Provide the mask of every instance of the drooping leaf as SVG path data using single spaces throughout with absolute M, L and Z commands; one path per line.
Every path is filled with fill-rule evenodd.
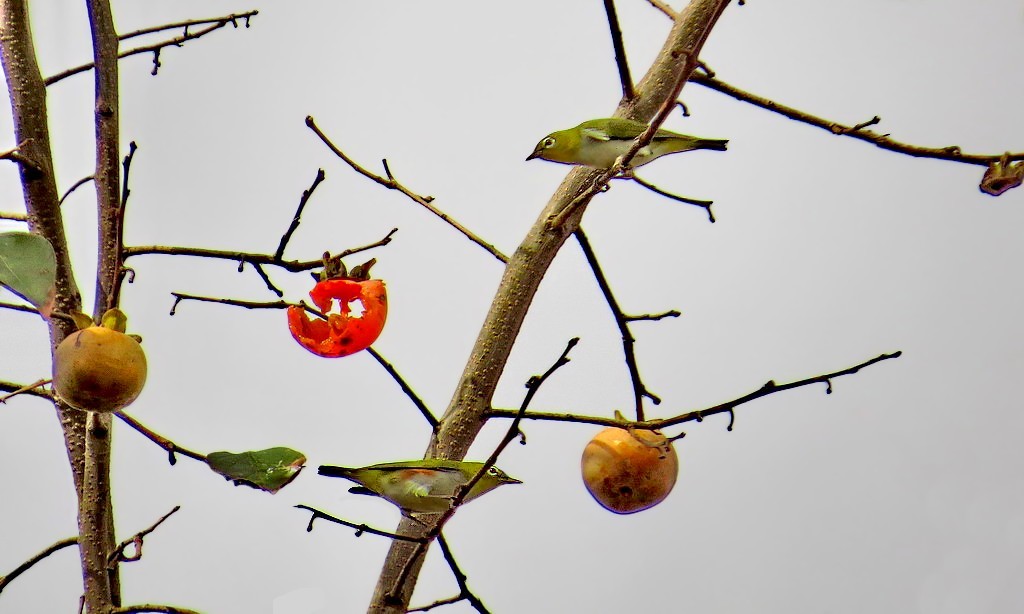
M 52 247 L 48 240 L 38 235 L 24 232 L 0 233 L 0 283 L 35 306 L 44 318 L 48 318 L 53 308 L 55 289 L 56 258 Z
M 304 455 L 294 450 L 284 447 L 277 447 L 264 450 L 235 453 L 221 451 L 208 454 L 206 458 L 211 469 L 238 485 L 245 485 L 272 493 L 275 493 L 293 480 L 301 470 L 306 460 Z

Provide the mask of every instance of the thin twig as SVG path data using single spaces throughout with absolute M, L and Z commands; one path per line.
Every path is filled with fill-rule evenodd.
M 323 257 L 312 260 L 303 261 L 278 259 L 272 254 L 268 254 L 176 246 L 148 245 L 146 246 L 127 246 L 124 251 L 126 259 L 131 257 L 143 255 L 165 255 L 198 257 L 228 260 L 256 265 L 270 265 L 278 267 L 290 272 L 298 272 L 310 270 L 323 266 Z M 389 244 L 398 229 L 393 227 L 382 239 L 360 247 L 346 249 L 336 254 L 331 258 L 341 258 Z
M 60 198 L 58 205 L 62 205 L 65 200 L 78 188 L 87 183 L 94 180 L 94 175 L 90 175 L 80 179 L 70 186 Z
M 984 166 L 988 166 L 1001 160 L 1005 155 L 1009 161 L 1024 160 L 1024 152 L 1001 154 L 965 154 L 957 145 L 935 148 L 922 147 L 893 140 L 887 135 L 862 128 L 876 124 L 881 120 L 877 116 L 859 124 L 849 126 L 828 120 L 799 110 L 758 95 L 747 92 L 708 75 L 696 71 L 690 76 L 690 81 L 727 95 L 735 99 L 784 116 L 790 119 L 811 125 L 841 136 L 845 136 L 871 143 L 882 149 L 915 157 L 929 158 Z
M 353 523 L 333 516 L 310 506 L 299 504 L 294 507 L 308 511 L 312 514 L 307 527 L 307 532 L 312 532 L 314 521 L 319 518 L 338 524 L 352 528 L 356 530 L 355 537 L 359 537 L 364 533 L 368 533 L 389 538 L 394 540 L 398 540 L 414 542 L 420 542 L 421 538 L 410 537 L 381 530 L 362 524 Z
M 249 28 L 249 18 L 259 14 L 257 10 L 247 12 L 212 18 L 187 20 L 144 28 L 119 35 L 118 40 L 123 41 L 133 38 L 163 31 L 182 28 L 186 28 L 197 25 L 216 24 L 226 25 L 226 23 L 231 23 L 237 29 L 237 20 L 244 19 L 246 28 Z
M 621 155 L 612 166 L 599 174 L 590 187 L 579 194 L 560 211 L 552 216 L 548 222 L 549 228 L 560 228 L 577 210 L 582 205 L 589 202 L 595 195 L 608 189 L 610 180 L 630 167 L 630 163 L 640 150 L 651 142 L 655 134 L 675 106 L 675 102 L 687 80 L 688 75 L 682 73 L 674 85 L 670 98 L 666 99 L 644 131 L 636 137 L 625 154 Z M 681 62 L 686 65 L 686 57 Z M 687 53 L 687 57 L 692 57 Z
M 528 412 L 522 415 L 521 419 L 562 422 L 567 422 L 634 428 L 646 430 L 662 429 L 687 422 L 702 421 L 705 417 L 722 413 L 732 413 L 736 407 L 765 396 L 786 390 L 819 383 L 826 383 L 826 394 L 832 393 L 831 380 L 841 376 L 853 374 L 864 368 L 885 360 L 893 359 L 901 356 L 902 352 L 898 351 L 890 354 L 883 354 L 849 368 L 792 382 L 781 384 L 770 381 L 755 391 L 733 400 L 703 409 L 684 413 L 669 418 L 646 420 L 642 422 L 629 422 L 611 418 L 574 414 L 562 414 L 542 412 Z M 517 410 L 505 409 L 493 409 L 487 412 L 487 418 L 514 418 L 520 415 Z
M 285 309 L 289 307 L 301 307 L 308 312 L 318 315 L 322 320 L 327 318 L 320 312 L 302 302 L 298 303 L 291 303 L 283 300 L 277 301 L 250 301 L 244 300 L 202 296 L 176 292 L 170 293 L 175 297 L 175 301 L 170 311 L 170 315 L 175 315 L 177 307 L 182 301 L 191 300 L 202 302 L 208 302 L 242 307 L 248 309 Z
M 671 19 L 674 20 L 678 17 L 678 13 L 673 9 L 666 3 L 660 0 L 647 0 L 651 5 L 662 12 Z
M 604 5 L 610 32 L 621 86 L 624 100 L 629 100 L 635 97 L 634 85 L 630 72 L 624 47 L 622 34 L 613 0 L 604 0 Z
M 627 322 L 640 321 L 657 321 L 669 317 L 680 317 L 682 313 L 677 310 L 669 310 L 664 312 L 652 314 L 642 314 L 632 315 L 624 314 L 624 318 Z
M 157 604 L 140 604 L 138 605 L 116 607 L 109 610 L 110 614 L 136 614 L 147 613 L 170 614 L 202 614 L 195 610 L 173 606 Z
M 373 347 L 368 347 L 366 350 L 392 377 L 398 384 L 402 390 L 418 409 L 430 425 L 432 429 L 437 426 L 438 421 L 431 411 L 417 394 L 412 389 L 396 370 L 391 363 L 386 360 Z
M 301 216 L 307 202 L 317 187 L 325 178 L 325 174 L 323 169 L 318 169 L 317 173 L 310 187 L 302 192 L 299 203 L 288 228 L 283 235 L 273 256 L 274 259 L 280 261 L 288 243 L 294 233 L 300 224 Z
M 475 243 L 490 253 L 501 262 L 507 264 L 508 257 L 455 220 L 431 204 L 434 199 L 430 196 L 422 196 L 413 192 L 397 181 L 391 172 L 386 160 L 382 161 L 386 177 L 375 174 L 360 165 L 342 151 L 320 130 L 312 116 L 306 116 L 306 124 L 336 156 L 340 158 L 356 172 L 389 189 L 397 190 L 447 223 Z
M 519 424 L 529 405 L 543 383 L 556 371 L 570 361 L 568 354 L 579 341 L 579 338 L 572 338 L 567 343 L 565 348 L 559 357 L 543 374 L 530 377 L 526 384 L 527 391 L 517 415 L 513 420 L 502 439 L 491 454 L 483 463 L 475 475 L 458 489 L 452 499 L 450 507 L 439 516 L 425 536 L 416 546 L 414 556 L 410 557 L 397 578 L 391 594 L 397 596 L 400 589 L 414 564 L 425 551 L 432 540 L 440 535 L 442 529 L 468 495 L 472 489 L 495 464 L 498 458 L 505 448 L 521 434 Z
M 27 141 L 23 141 L 16 146 L 6 151 L 0 152 L 0 159 L 5 159 L 13 161 L 38 171 L 40 170 L 39 166 L 33 162 L 30 158 L 24 155 L 21 149 L 26 145 Z
M 149 527 L 140 531 L 130 538 L 121 542 L 110 555 L 110 559 L 108 562 L 108 567 L 112 567 L 119 562 L 132 562 L 140 560 L 142 556 L 142 547 L 145 536 L 152 532 L 161 524 L 180 509 L 180 505 L 175 505 L 171 510 L 156 521 Z M 124 552 L 129 545 L 134 545 L 135 553 L 130 556 L 125 556 Z
M 676 201 L 700 207 L 706 210 L 710 222 L 715 223 L 715 218 L 711 208 L 713 201 L 696 199 L 685 197 L 668 192 L 650 183 L 634 174 L 630 179 L 642 186 L 660 195 Z
M 481 614 L 490 614 L 490 612 L 478 597 L 468 587 L 466 574 L 460 568 L 443 533 L 438 533 L 437 540 L 443 555 L 448 564 L 459 587 L 459 594 L 454 597 L 435 601 L 428 605 L 410 609 L 409 612 L 425 612 L 440 606 L 453 604 L 463 600 L 467 601 Z
M 9 212 L 0 212 L 0 220 L 7 220 L 21 222 L 27 222 L 27 215 L 23 213 Z
M 10 391 L 7 395 L 0 396 L 0 404 L 5 404 L 7 400 L 21 394 L 27 394 L 32 396 L 36 396 L 53 400 L 53 395 L 45 390 L 38 390 L 43 386 L 53 381 L 49 379 L 40 379 L 33 383 L 25 385 Z M 6 390 L 4 382 L 0 382 L 0 390 Z
M 19 311 L 37 314 L 40 312 L 35 307 L 24 305 L 2 302 L 0 302 L 0 309 L 7 309 L 15 311 Z
M 205 463 L 207 462 L 205 455 L 195 452 L 183 447 L 151 430 L 130 416 L 122 412 L 118 412 L 116 415 L 119 419 L 168 452 L 169 459 L 169 464 L 174 465 L 177 461 L 175 454 L 179 453 L 183 455 Z
M 166 47 L 180 47 L 186 42 L 197 39 L 221 28 L 239 18 L 244 18 L 248 28 L 249 18 L 258 14 L 258 10 L 241 14 L 228 16 L 208 27 L 192 32 L 186 29 L 183 35 L 155 43 L 119 52 L 117 57 L 121 59 L 135 55 L 152 52 L 158 57 L 159 51 Z M 90 62 L 65 70 L 46 78 L 44 82 L 46 86 L 52 85 L 68 77 L 93 69 L 95 64 Z M 154 74 L 159 63 L 155 59 Z M 162 26 L 158 26 L 153 31 L 165 28 Z
M 45 549 L 26 560 L 6 575 L 0 577 L 0 592 L 15 579 L 34 565 L 55 552 L 78 543 L 78 537 L 71 537 L 56 542 Z
M 635 341 L 628 326 L 628 322 L 597 259 L 596 255 L 581 225 L 574 231 L 574 235 L 577 240 L 612 313 L 621 336 L 623 348 L 624 357 L 632 384 L 634 400 L 634 409 L 637 421 L 644 421 L 643 401 L 644 397 L 648 398 L 656 405 L 660 404 L 660 398 L 645 387 L 640 375 L 634 349 Z

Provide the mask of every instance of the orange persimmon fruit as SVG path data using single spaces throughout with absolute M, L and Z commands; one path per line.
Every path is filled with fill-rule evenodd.
M 610 511 L 620 514 L 629 514 L 650 508 L 666 498 L 675 484 L 678 472 L 678 460 L 672 443 L 658 431 L 609 427 L 597 434 L 585 447 L 581 461 L 581 469 L 584 485 L 597 502 Z
M 287 313 L 289 330 L 297 342 L 312 353 L 325 357 L 337 357 L 349 355 L 364 350 L 376 341 L 384 326 L 387 314 L 387 294 L 384 282 L 378 279 L 333 278 L 318 282 L 309 294 L 315 306 L 327 316 L 326 320 L 316 317 L 311 317 L 302 307 L 290 306 Z M 359 315 L 353 315 L 351 304 L 357 300 L 363 309 Z

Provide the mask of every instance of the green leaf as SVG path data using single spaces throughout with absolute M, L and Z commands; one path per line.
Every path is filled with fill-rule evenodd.
M 38 235 L 24 232 L 0 233 L 0 283 L 35 306 L 44 318 L 48 318 L 53 308 L 55 289 L 56 258 L 52 247 L 48 240 Z
M 277 447 L 264 450 L 235 453 L 221 451 L 208 454 L 206 458 L 211 469 L 238 485 L 245 485 L 272 493 L 275 493 L 293 480 L 301 470 L 306 460 L 304 455 L 294 450 L 284 447 Z

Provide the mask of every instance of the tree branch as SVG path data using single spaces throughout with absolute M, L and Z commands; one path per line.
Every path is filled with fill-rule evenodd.
M 510 259 L 452 399 L 427 452 L 428 457 L 462 459 L 484 423 L 496 385 L 542 277 L 560 248 L 578 224 L 590 196 L 573 205 L 603 173 L 594 169 L 574 168 L 568 174 Z M 671 106 L 681 85 L 694 69 L 699 52 L 711 29 L 727 5 L 729 0 L 693 0 L 679 16 L 655 62 L 637 86 L 635 98 L 620 104 L 614 115 L 641 121 L 649 120 L 666 104 Z M 392 594 L 397 580 L 412 558 L 421 561 L 421 554 L 407 544 L 394 542 L 382 569 L 369 611 L 379 613 L 405 612 L 417 577 L 417 572 L 409 573 L 396 598 Z M 572 205 L 575 209 L 559 224 L 552 224 L 550 220 Z M 411 521 L 402 521 L 399 533 L 415 529 Z
M 244 19 L 246 28 L 249 28 L 249 19 L 259 13 L 254 10 L 246 13 L 234 14 L 219 18 L 203 20 L 196 20 L 195 23 L 213 23 L 209 27 L 193 32 L 189 32 L 187 22 L 157 26 L 124 35 L 121 39 L 126 39 L 148 33 L 185 26 L 185 33 L 180 36 L 167 40 L 127 50 L 119 53 L 117 57 L 120 59 L 143 53 L 154 53 L 154 68 L 151 74 L 156 74 L 159 63 L 159 51 L 166 47 L 180 47 L 186 42 L 200 38 L 231 23 L 237 28 L 237 19 Z M 56 83 L 66 78 L 92 69 L 96 64 L 87 63 L 60 72 L 45 79 L 44 84 L 48 86 Z
M 864 129 L 881 121 L 877 116 L 855 125 L 845 125 L 816 116 L 758 95 L 747 92 L 722 81 L 708 73 L 694 72 L 690 77 L 690 81 L 729 96 L 735 99 L 784 116 L 790 119 L 820 128 L 839 136 L 844 136 L 871 143 L 882 149 L 914 157 L 929 158 L 985 166 L 989 166 L 1005 158 L 1010 161 L 1024 160 L 1024 152 L 1004 154 L 964 154 L 957 145 L 935 148 L 922 147 L 893 140 L 887 135 Z
M 381 161 L 385 169 L 386 178 L 371 172 L 360 165 L 342 151 L 320 130 L 312 116 L 307 116 L 306 124 L 336 156 L 340 158 L 356 172 L 389 189 L 397 190 L 447 223 L 461 233 L 467 238 L 487 251 L 504 264 L 508 262 L 508 257 L 503 254 L 492 245 L 484 241 L 451 217 L 431 204 L 434 199 L 432 196 L 422 196 L 413 192 L 397 181 L 392 174 L 386 160 Z
M 769 395 L 795 388 L 821 383 L 826 384 L 826 394 L 832 394 L 831 380 L 839 377 L 856 373 L 862 369 L 882 361 L 898 358 L 903 353 L 899 351 L 889 354 L 883 354 L 848 368 L 782 384 L 778 384 L 771 380 L 755 391 L 729 401 L 703 409 L 684 413 L 668 418 L 625 422 L 619 419 L 575 414 L 564 414 L 541 412 L 527 412 L 520 417 L 526 420 L 532 420 L 581 423 L 624 428 L 629 427 L 641 429 L 661 429 L 689 422 L 700 422 L 706 417 L 722 413 L 730 413 L 739 406 Z M 518 410 L 504 409 L 493 409 L 487 412 L 487 417 L 500 418 L 514 418 L 519 414 Z
M 56 542 L 19 565 L 13 570 L 5 576 L 0 576 L 0 592 L 15 579 L 40 561 L 52 554 L 62 549 L 73 545 L 77 545 L 78 541 L 78 537 L 71 537 Z
M 625 52 L 622 34 L 613 0 L 604 0 L 604 6 L 609 26 L 622 92 L 624 100 L 632 99 L 635 95 L 634 87 Z

